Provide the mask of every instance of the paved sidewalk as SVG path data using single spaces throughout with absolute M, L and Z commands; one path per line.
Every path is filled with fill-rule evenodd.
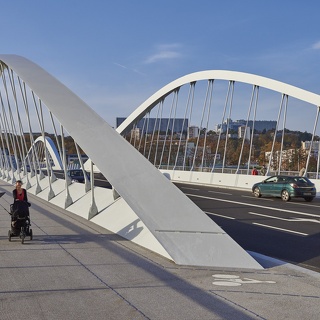
M 92 223 L 29 195 L 32 204 L 31 211 L 31 219 L 34 238 L 31 242 L 27 237 L 23 246 L 17 237 L 10 242 L 7 237 L 10 221 L 8 213 L 0 206 L 0 320 L 34 320 L 142 319 L 202 319 L 277 319 L 319 319 L 320 309 L 320 274 L 304 269 L 254 255 L 266 268 L 265 271 L 178 266 L 160 256 L 127 241 Z M 7 192 L 0 200 L 0 204 L 9 209 L 12 188 L 2 182 L 0 190 Z

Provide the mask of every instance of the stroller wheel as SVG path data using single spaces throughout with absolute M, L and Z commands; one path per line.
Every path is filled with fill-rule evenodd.
M 9 229 L 8 234 L 8 240 L 11 241 L 11 231 Z
M 29 231 L 30 240 L 34 239 L 33 238 L 33 233 L 31 228 Z

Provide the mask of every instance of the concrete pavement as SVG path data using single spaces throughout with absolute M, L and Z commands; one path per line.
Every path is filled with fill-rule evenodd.
M 34 238 L 31 242 L 27 237 L 23 246 L 17 237 L 10 242 L 7 237 L 10 221 L 8 213 L 0 206 L 0 320 L 19 319 L 31 320 L 92 319 L 266 319 L 319 319 L 320 309 L 320 274 L 251 253 L 266 268 L 262 270 L 193 267 L 179 266 L 156 254 L 138 246 L 94 224 L 29 194 L 31 204 L 31 220 Z M 0 202 L 8 211 L 12 201 L 11 192 L 13 187 L 1 182 L 0 191 L 6 191 Z

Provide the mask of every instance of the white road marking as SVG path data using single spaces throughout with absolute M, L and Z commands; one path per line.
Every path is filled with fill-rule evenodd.
M 247 196 L 241 195 L 241 197 L 253 199 L 259 200 L 260 202 L 260 200 L 265 201 L 274 201 L 274 199 L 272 198 L 256 198 L 258 197 Z
M 301 235 L 306 236 L 310 235 L 305 233 L 295 231 L 282 228 L 280 228 L 272 226 L 262 224 L 258 223 L 253 223 L 253 225 L 256 225 L 264 227 L 273 229 L 287 232 Z
M 200 189 L 193 188 L 185 187 L 180 188 L 183 189 L 196 191 L 199 191 Z
M 268 215 L 256 213 L 254 212 L 248 212 L 248 214 L 260 216 L 269 218 L 279 220 L 291 222 L 311 222 L 320 223 L 320 220 L 313 219 L 299 218 L 282 218 Z
M 210 212 L 203 211 L 207 214 L 209 214 L 221 217 L 229 219 L 236 219 L 233 217 L 231 217 L 218 214 Z
M 294 221 L 299 222 L 310 222 L 319 223 L 320 225 L 320 220 L 314 219 L 298 218 L 294 218 Z
M 275 211 L 278 211 L 292 213 L 300 215 L 308 216 L 313 217 L 320 218 L 320 215 L 305 213 L 298 211 L 289 210 L 271 207 L 254 204 L 244 203 L 236 201 L 209 197 L 205 196 L 190 194 L 185 194 L 188 196 L 196 197 L 201 198 L 219 201 L 237 204 L 245 206 L 255 207 L 260 208 L 267 209 Z
M 310 207 L 314 207 L 319 208 L 319 206 L 318 205 L 314 205 L 306 202 L 300 202 L 302 203 L 296 202 L 295 201 L 295 205 L 306 206 Z
M 227 195 L 231 195 L 231 196 L 234 194 L 230 193 L 220 192 L 212 191 L 208 191 L 208 193 L 213 193 Z
M 248 212 L 248 214 L 260 216 L 269 218 L 278 220 L 287 221 L 293 221 L 292 218 L 288 219 L 289 218 L 283 218 L 271 216 L 269 215 L 261 214 L 253 212 Z
M 273 284 L 277 283 L 275 281 L 255 280 L 256 279 L 245 278 L 241 279 L 240 277 L 235 275 L 216 274 L 211 276 L 215 278 L 215 281 L 211 283 L 218 286 L 240 286 L 244 284 L 259 284 L 264 283 Z

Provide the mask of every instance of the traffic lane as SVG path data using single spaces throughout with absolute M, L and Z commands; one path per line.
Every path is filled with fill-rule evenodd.
M 249 205 L 231 200 L 224 200 L 196 195 L 185 194 L 194 202 L 206 213 L 212 217 L 213 220 L 215 215 L 216 216 L 227 219 L 240 221 L 244 223 L 258 225 L 262 227 L 273 229 L 283 232 L 291 233 L 305 236 L 309 236 L 318 233 L 320 228 L 320 214 L 316 215 L 301 211 L 287 210 L 263 206 L 259 204 L 255 205 Z
M 255 252 L 284 261 L 292 263 L 315 271 L 320 272 L 320 232 L 307 236 L 303 236 L 301 235 L 268 228 L 261 226 L 247 223 L 237 220 L 232 220 L 216 216 L 209 215 L 209 217 L 243 248 L 246 250 Z
M 266 201 L 252 197 L 251 199 L 243 196 L 249 194 L 245 192 L 236 190 L 226 190 L 226 192 L 217 189 L 220 195 L 221 199 L 209 197 L 207 191 L 213 191 L 212 187 L 191 188 L 187 186 L 180 185 L 181 190 L 186 191 L 191 200 L 195 202 L 198 206 L 237 242 L 246 250 L 257 252 L 272 257 L 297 264 L 308 268 L 320 272 L 320 248 L 319 221 L 312 223 L 309 221 L 301 221 L 292 227 L 292 223 L 288 221 L 280 219 L 289 219 L 287 214 L 294 214 L 278 208 L 283 201 L 279 199 L 270 200 L 276 204 L 270 204 L 270 201 Z M 263 213 L 253 214 L 257 207 Z M 239 201 L 233 201 L 233 199 L 245 201 L 248 205 L 244 205 Z M 307 202 L 301 207 L 311 208 Z M 266 208 L 260 203 L 267 203 L 268 207 Z M 193 192 L 197 196 L 192 196 L 189 192 Z M 283 225 L 284 222 L 289 223 L 289 226 Z M 292 207 L 296 210 L 296 205 Z M 304 232 L 300 232 L 301 227 Z M 200 195 L 204 192 L 205 196 Z M 273 219 L 272 215 L 277 219 Z
M 320 198 L 315 198 L 311 203 L 299 198 L 295 198 L 288 202 L 283 201 L 279 198 L 268 197 L 258 198 L 254 197 L 251 191 L 247 190 L 224 189 L 215 187 L 207 186 L 192 186 L 179 183 L 174 184 L 179 188 L 186 194 L 198 195 L 213 198 L 211 199 L 228 200 L 238 202 L 245 204 L 249 204 L 257 206 L 260 205 L 266 206 L 277 209 L 281 209 L 294 210 L 298 211 L 301 210 L 301 207 L 306 208 L 308 213 L 317 215 L 320 210 Z
M 316 198 L 311 202 L 307 202 L 302 198 L 294 198 L 290 201 L 286 202 L 279 198 L 269 197 L 256 198 L 250 190 L 244 190 L 226 189 L 209 186 L 193 186 L 185 184 L 179 183 L 175 183 L 176 186 L 182 190 L 185 194 L 189 194 L 206 196 L 223 200 L 230 200 L 242 202 L 248 204 L 259 205 L 259 204 L 271 207 L 277 209 L 282 209 L 293 210 L 297 211 L 302 210 L 301 207 L 306 208 L 307 212 L 311 214 L 319 215 L 320 209 L 320 198 Z
M 320 220 L 319 207 L 316 205 L 313 206 L 308 203 L 295 202 L 291 204 L 286 202 L 285 203 L 280 199 L 276 199 L 269 201 L 251 196 L 242 197 L 243 193 L 237 191 L 238 197 L 230 197 L 231 192 L 224 193 L 223 196 L 215 197 L 211 194 L 209 195 L 207 191 L 213 190 L 204 188 L 192 190 L 188 187 L 186 189 L 180 185 L 181 190 L 188 196 L 204 211 L 209 214 L 220 216 L 224 218 L 235 219 L 242 221 L 246 223 L 261 224 L 261 226 L 278 229 L 286 232 L 290 232 L 305 235 L 315 234 L 319 232 Z

